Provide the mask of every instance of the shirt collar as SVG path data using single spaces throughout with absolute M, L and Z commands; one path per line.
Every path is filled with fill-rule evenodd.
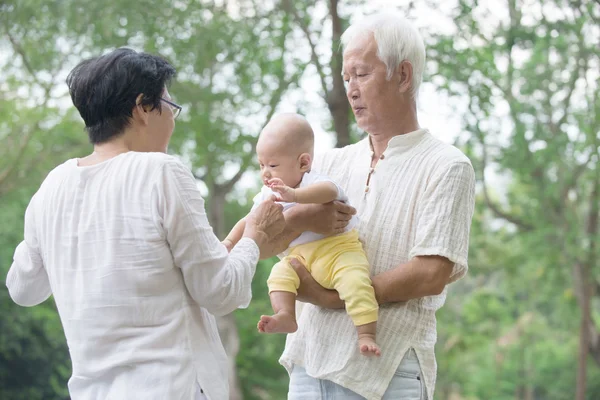
M 402 152 L 408 150 L 412 148 L 421 141 L 424 136 L 428 133 L 428 129 L 423 128 L 404 134 L 396 135 L 389 140 L 388 145 L 384 153 L 386 156 L 392 150 L 395 154 L 397 151 Z M 370 137 L 367 137 L 367 141 L 372 154 L 373 150 L 371 142 Z

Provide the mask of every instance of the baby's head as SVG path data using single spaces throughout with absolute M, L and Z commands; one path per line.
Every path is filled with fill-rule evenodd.
M 310 171 L 314 150 L 314 134 L 310 125 L 304 117 L 293 113 L 282 113 L 273 117 L 260 133 L 256 149 L 263 182 L 265 186 L 270 178 L 280 178 L 287 186 L 296 187 L 300 184 L 304 173 Z

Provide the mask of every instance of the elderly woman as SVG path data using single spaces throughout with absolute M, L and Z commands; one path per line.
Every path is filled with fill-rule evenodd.
M 166 85 L 176 72 L 163 58 L 126 49 L 119 49 L 103 56 L 83 61 L 70 74 L 67 80 L 73 102 L 84 120 L 94 151 L 86 157 L 68 160 L 50 173 L 30 202 L 26 212 L 24 241 L 17 247 L 6 282 L 13 300 L 23 306 L 36 306 L 53 294 L 64 329 L 74 369 L 68 385 L 72 399 L 228 399 L 226 355 L 219 338 L 213 315 L 222 315 L 249 304 L 251 297 L 251 283 L 261 250 L 285 228 L 281 207 L 268 199 L 249 218 L 242 241 L 229 253 L 214 234 L 207 220 L 203 200 L 190 171 L 176 159 L 165 154 L 180 107 L 171 101 Z

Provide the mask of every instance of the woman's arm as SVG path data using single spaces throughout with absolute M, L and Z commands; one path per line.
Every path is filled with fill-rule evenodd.
M 164 231 L 176 266 L 181 269 L 186 287 L 194 300 L 211 313 L 217 315 L 225 315 L 240 307 L 247 307 L 251 299 L 251 283 L 259 257 L 260 248 L 270 241 L 271 236 L 268 231 L 274 231 L 268 225 L 277 219 L 278 211 L 282 230 L 284 225 L 281 207 L 272 202 L 257 210 L 263 225 L 248 222 L 237 246 L 229 253 L 213 232 L 206 215 L 203 199 L 189 170 L 173 159 L 165 164 L 158 175 L 153 191 L 157 206 L 156 215 L 159 223 Z
M 6 280 L 6 284 L 10 295 L 14 302 L 22 306 L 34 306 L 43 302 L 51 296 L 51 290 L 47 273 L 45 269 L 41 255 L 40 255 L 35 223 L 35 205 L 36 195 L 31 200 L 25 214 L 24 239 L 18 246 L 15 251 L 14 260 L 9 270 Z
M 239 242 L 243 235 L 246 225 L 246 221 L 244 217 L 235 225 L 227 236 L 222 242 L 226 247 L 228 251 L 231 251 L 235 245 Z

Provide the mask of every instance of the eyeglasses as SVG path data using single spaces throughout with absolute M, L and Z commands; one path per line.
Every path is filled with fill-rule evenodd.
M 178 117 L 182 109 L 183 108 L 179 105 L 163 98 L 159 99 L 163 101 L 166 103 L 171 106 L 174 118 L 175 119 Z

